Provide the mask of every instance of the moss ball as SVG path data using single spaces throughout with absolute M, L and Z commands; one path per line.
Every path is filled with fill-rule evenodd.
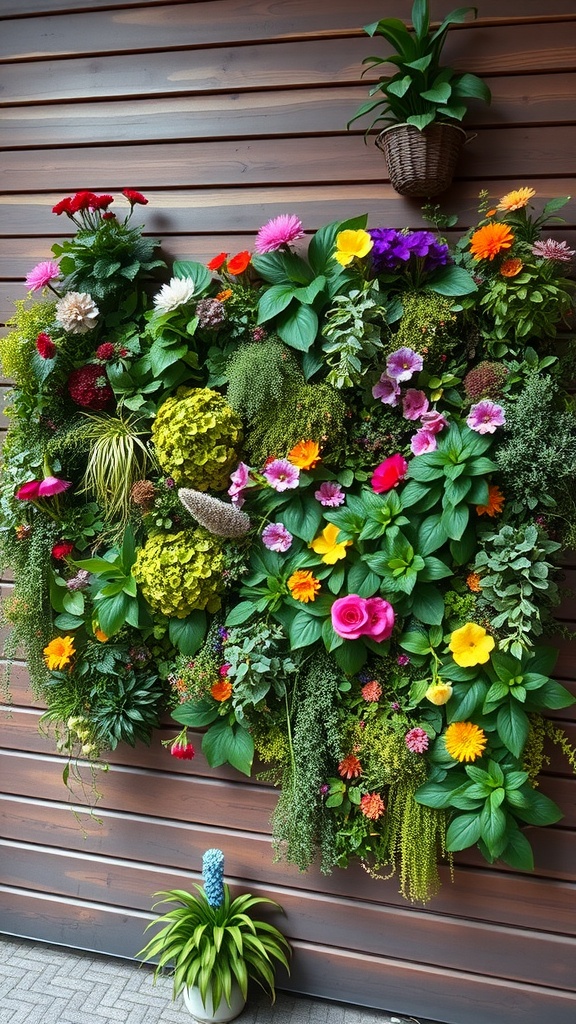
M 132 573 L 144 596 L 153 609 L 161 612 L 169 617 L 184 618 L 193 610 L 204 609 L 210 612 L 218 611 L 221 604 L 219 594 L 222 589 L 222 573 L 224 562 L 221 541 L 202 528 L 172 533 L 160 533 L 151 535 L 138 553 Z

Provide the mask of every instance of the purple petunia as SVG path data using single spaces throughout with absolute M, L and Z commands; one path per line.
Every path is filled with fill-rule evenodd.
M 375 274 L 379 274 L 404 269 L 412 257 L 422 261 L 419 267 L 420 272 L 430 273 L 451 261 L 447 244 L 438 242 L 432 232 L 424 230 L 412 231 L 400 231 L 389 228 L 376 228 L 368 231 L 373 241 L 373 247 L 371 253 L 372 268 Z
M 250 480 L 250 469 L 245 463 L 240 462 L 236 470 L 230 474 L 231 483 L 227 493 L 230 497 L 232 502 L 237 508 L 241 508 L 244 503 L 244 490 L 249 486 Z
M 400 388 L 396 380 L 392 379 L 387 373 L 383 373 L 377 383 L 372 389 L 372 394 L 374 398 L 379 398 L 383 404 L 387 404 L 395 407 L 398 403 L 398 397 L 400 393 Z
M 282 523 L 270 523 L 263 529 L 261 537 L 262 541 L 266 548 L 270 550 L 283 553 L 289 550 L 293 540 L 293 536 Z
M 404 418 L 411 421 L 415 421 L 427 412 L 429 404 L 428 400 L 424 392 L 413 388 L 408 388 L 404 396 L 402 405 Z
M 324 481 L 313 495 L 318 500 L 323 507 L 337 507 L 343 504 L 345 500 L 345 495 L 338 483 L 331 481 Z
M 486 399 L 472 406 L 466 421 L 469 428 L 480 434 L 494 433 L 498 426 L 503 426 L 506 422 L 504 410 L 500 405 Z
M 263 470 L 263 476 L 271 487 L 278 492 L 282 492 L 288 489 L 294 489 L 298 487 L 300 470 L 286 459 L 275 459 Z
M 421 371 L 423 367 L 423 357 L 413 350 L 407 347 L 402 347 L 391 354 L 387 357 L 386 367 L 388 376 L 397 382 L 406 381 L 410 379 L 414 373 Z

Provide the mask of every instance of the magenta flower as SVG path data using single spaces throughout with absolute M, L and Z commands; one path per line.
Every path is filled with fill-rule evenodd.
M 379 643 L 389 638 L 393 630 L 395 619 L 395 614 L 392 605 L 387 601 L 379 597 L 373 597 L 365 600 L 365 610 L 368 616 L 368 621 L 363 631 L 364 635 L 370 636 L 372 640 Z
M 504 410 L 501 406 L 487 399 L 475 404 L 471 407 L 469 415 L 466 421 L 469 428 L 480 434 L 494 433 L 497 427 L 504 425 L 506 421 L 505 417 Z
M 540 240 L 535 242 L 532 248 L 532 254 L 538 257 L 555 261 L 564 262 L 569 262 L 576 253 L 576 251 L 570 249 L 566 241 L 559 242 L 551 238 L 544 241 Z
M 34 480 L 26 483 L 17 489 L 15 496 L 17 499 L 25 501 L 30 500 L 35 500 L 38 496 L 40 484 L 40 481 Z
M 411 388 L 409 388 L 404 395 L 402 405 L 404 418 L 411 421 L 415 421 L 427 412 L 429 405 L 428 399 L 423 391 Z
M 402 667 L 406 666 L 410 663 L 410 659 L 408 655 L 404 654 L 400 654 L 397 658 L 397 664 Z
M 67 490 L 71 486 L 71 482 L 50 475 L 39 483 L 38 492 L 38 497 L 50 497 L 61 493 Z
M 419 727 L 414 727 L 405 734 L 405 742 L 408 750 L 414 753 L 423 753 L 428 749 L 429 743 L 429 738 L 425 730 Z
M 433 434 L 437 434 L 448 425 L 447 419 L 437 410 L 433 409 L 425 412 L 420 417 L 423 429 Z
M 416 456 L 428 453 L 437 449 L 437 441 L 434 433 L 426 429 L 419 429 L 411 439 L 410 445 L 412 453 Z
M 395 407 L 398 403 L 398 397 L 400 393 L 400 388 L 397 382 L 385 373 L 383 373 L 378 382 L 372 389 L 372 394 L 374 398 L 379 398 L 383 404 L 387 404 Z
M 386 459 L 381 463 L 376 468 L 371 478 L 371 485 L 373 490 L 377 493 L 383 493 L 388 491 L 397 486 L 400 481 L 406 476 L 408 469 L 408 463 L 400 453 L 396 453 Z
M 278 492 L 282 492 L 288 489 L 293 489 L 298 487 L 300 470 L 286 459 L 275 459 L 263 470 L 263 476 L 271 487 Z
M 337 507 L 343 504 L 345 500 L 345 495 L 339 484 L 333 481 L 324 481 L 320 486 L 318 490 L 314 492 L 314 497 L 322 506 L 329 507 Z
M 366 607 L 366 599 L 354 594 L 350 594 L 333 602 L 331 610 L 332 627 L 337 634 L 346 639 L 357 639 L 365 632 L 370 620 L 370 616 Z
M 249 478 L 250 470 L 246 463 L 240 462 L 236 470 L 230 476 L 231 483 L 227 493 L 230 497 L 232 502 L 236 507 L 241 508 L 245 500 L 243 494 L 250 482 Z
M 266 548 L 270 550 L 283 553 L 289 550 L 293 540 L 293 536 L 282 523 L 270 523 L 263 529 L 261 537 L 262 541 Z
M 297 216 L 284 214 L 270 220 L 260 229 L 256 237 L 254 247 L 256 253 L 263 254 L 277 250 L 283 246 L 302 238 L 304 234 L 301 221 Z
M 60 271 L 59 264 L 53 260 L 48 260 L 38 264 L 30 271 L 26 277 L 25 282 L 27 288 L 33 291 L 38 290 L 48 285 L 51 281 L 60 277 Z
M 388 376 L 392 378 L 397 382 L 406 381 L 410 379 L 414 373 L 421 371 L 423 367 L 423 359 L 418 353 L 407 347 L 402 347 L 389 355 L 387 359 L 386 365 Z

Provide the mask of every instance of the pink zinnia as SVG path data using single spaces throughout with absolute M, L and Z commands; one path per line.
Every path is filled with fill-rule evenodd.
M 402 405 L 404 418 L 411 421 L 415 421 L 427 412 L 429 404 L 428 400 L 424 392 L 420 390 L 409 388 L 404 395 Z
M 427 429 L 419 429 L 411 439 L 410 445 L 412 453 L 417 456 L 434 451 L 437 447 L 437 442 L 435 434 L 431 431 Z
M 71 486 L 71 482 L 61 479 L 51 475 L 47 477 L 39 483 L 38 492 L 38 497 L 50 497 L 66 491 Z
M 397 382 L 385 373 L 383 373 L 380 378 L 377 384 L 373 386 L 372 391 L 373 398 L 379 398 L 383 404 L 387 404 L 394 407 L 398 404 L 398 397 L 400 393 L 400 388 Z
M 263 254 L 277 250 L 283 246 L 302 238 L 304 234 L 301 221 L 297 216 L 284 214 L 270 220 L 260 229 L 256 237 L 254 248 L 257 254 Z
M 343 504 L 345 500 L 345 495 L 339 484 L 333 481 L 324 481 L 320 486 L 318 490 L 314 492 L 314 497 L 323 507 L 337 507 Z
M 397 382 L 406 381 L 410 379 L 414 373 L 421 371 L 423 367 L 423 359 L 418 353 L 407 347 L 402 347 L 388 356 L 386 365 L 388 376 Z
M 555 261 L 564 262 L 569 262 L 576 253 L 576 251 L 570 249 L 566 241 L 559 242 L 549 237 L 546 241 L 540 240 L 535 242 L 532 248 L 532 254 L 538 257 Z
M 503 426 L 506 422 L 504 411 L 501 406 L 489 400 L 484 400 L 473 405 L 467 418 L 466 422 L 469 428 L 482 435 L 488 433 L 494 433 L 498 426 Z
M 59 264 L 53 260 L 49 260 L 37 264 L 27 275 L 25 281 L 26 286 L 29 290 L 36 291 L 48 285 L 51 281 L 60 277 L 60 271 Z
M 263 476 L 271 487 L 278 492 L 282 492 L 288 489 L 294 489 L 298 487 L 300 470 L 286 459 L 275 459 L 264 469 Z
M 293 536 L 282 523 L 269 523 L 262 532 L 261 539 L 265 546 L 270 550 L 283 553 L 289 550 L 293 540 Z
M 415 727 L 408 731 L 405 736 L 405 742 L 409 751 L 420 754 L 425 752 L 428 748 L 429 744 L 429 738 L 425 730 L 419 727 Z

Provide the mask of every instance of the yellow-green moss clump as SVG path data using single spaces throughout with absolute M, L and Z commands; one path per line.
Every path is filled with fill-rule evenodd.
M 236 466 L 239 460 L 238 450 L 242 440 L 242 423 L 240 418 L 219 393 L 207 388 L 193 388 L 179 387 L 174 396 L 167 399 L 160 408 L 152 427 L 152 436 L 159 463 L 164 471 L 172 477 L 178 485 L 204 491 L 211 489 L 223 490 L 228 486 L 230 473 Z
M 184 618 L 195 609 L 205 609 L 210 612 L 218 611 L 221 604 L 219 594 L 223 588 L 222 573 L 224 562 L 221 541 L 203 528 L 172 533 L 159 533 L 150 536 L 138 554 L 133 570 L 134 577 L 152 608 L 170 617 Z
M 4 376 L 14 380 L 17 386 L 30 393 L 35 393 L 38 386 L 31 362 L 32 357 L 36 350 L 36 340 L 39 333 L 47 331 L 53 324 L 54 319 L 55 303 L 34 303 L 30 305 L 28 299 L 21 299 L 14 302 L 16 311 L 13 317 L 7 321 L 7 326 L 12 328 L 8 334 L 0 340 L 0 359 Z

